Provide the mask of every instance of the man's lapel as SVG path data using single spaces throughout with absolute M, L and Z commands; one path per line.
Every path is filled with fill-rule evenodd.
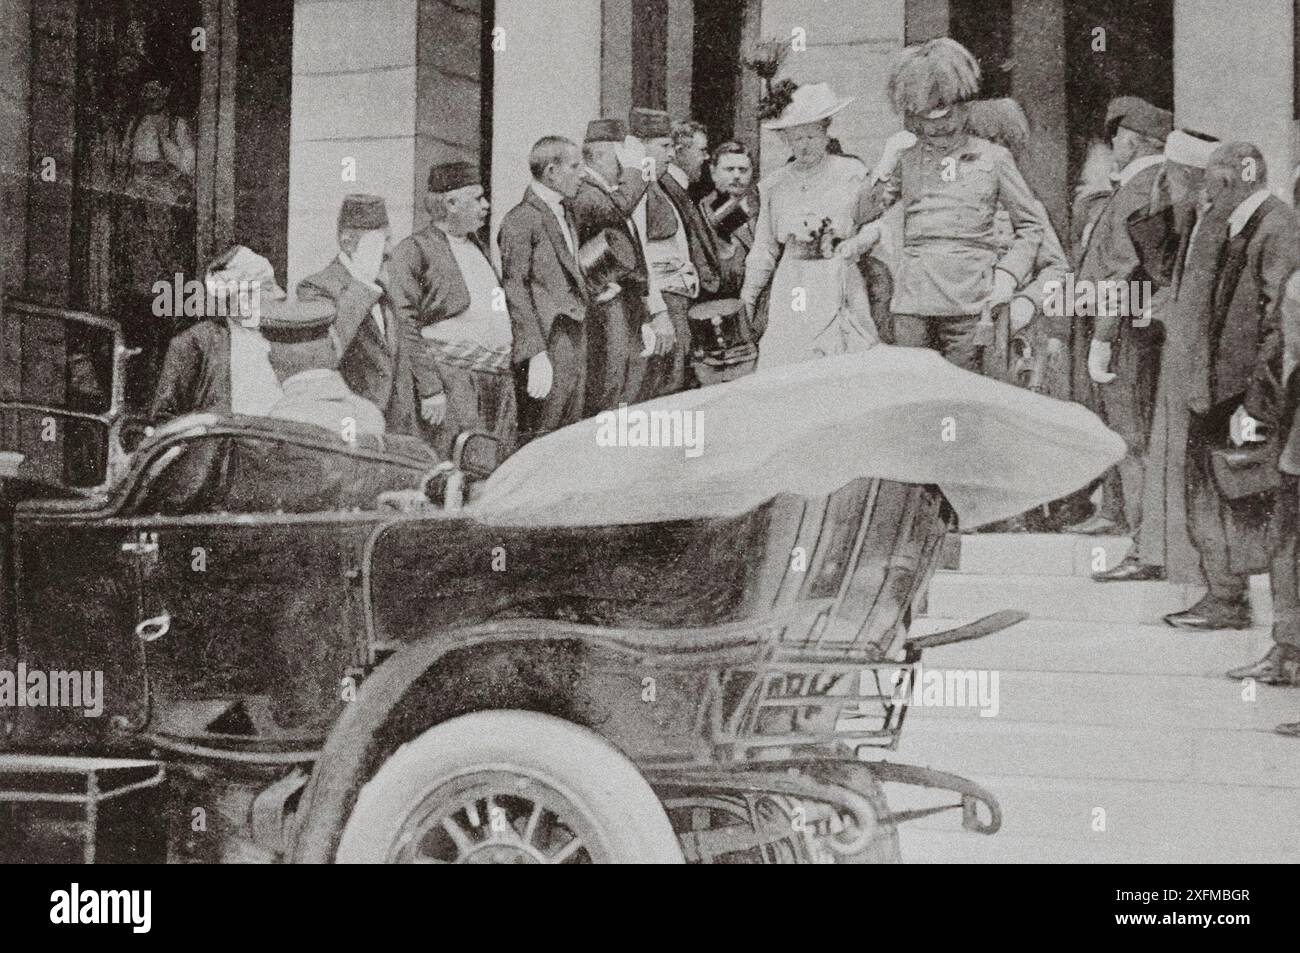
M 527 190 L 528 202 L 541 213 L 544 228 L 551 240 L 561 264 L 569 274 L 580 288 L 583 280 L 578 264 L 569 250 L 569 245 L 551 208 L 542 198 L 530 188 Z M 576 240 L 576 231 L 572 222 L 572 216 L 566 208 L 566 215 Z

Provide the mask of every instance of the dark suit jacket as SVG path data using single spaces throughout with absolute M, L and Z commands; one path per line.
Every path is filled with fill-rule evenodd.
M 686 227 L 691 258 L 700 278 L 701 298 L 717 294 L 721 283 L 721 266 L 711 232 L 699 209 L 669 171 L 665 171 L 658 180 L 658 185 L 676 209 Z
M 502 222 L 498 238 L 502 262 L 502 278 L 513 334 L 512 363 L 520 364 L 545 351 L 554 321 L 561 316 L 584 321 L 589 301 L 583 276 L 555 216 L 548 205 L 529 187 L 520 203 L 508 212 Z M 567 218 L 575 236 L 578 230 L 570 211 Z
M 339 370 L 351 391 L 375 404 L 384 414 L 388 433 L 419 435 L 414 378 L 407 349 L 403 346 L 402 331 L 386 295 L 355 279 L 343 263 L 337 258 L 324 269 L 302 280 L 295 290 L 300 301 L 330 301 L 336 308 L 335 327 L 343 352 Z M 382 303 L 386 330 L 381 334 L 369 312 L 375 303 Z
M 432 224 L 400 242 L 390 258 L 388 293 L 403 334 L 419 396 L 425 398 L 443 392 L 443 386 L 420 332 L 425 327 L 463 313 L 471 303 L 470 294 L 444 232 Z
M 1272 194 L 1257 209 L 1236 237 L 1228 241 L 1221 252 L 1215 279 L 1207 341 L 1210 349 L 1209 407 L 1193 407 L 1199 414 L 1231 402 L 1243 402 L 1253 418 L 1274 423 L 1279 412 L 1282 345 L 1279 309 L 1288 277 L 1300 266 L 1300 227 L 1292 210 Z
M 628 235 L 637 253 L 637 274 L 620 281 L 626 297 L 643 298 L 648 292 L 648 270 L 639 236 L 625 209 L 625 203 L 618 192 L 610 193 L 601 184 L 585 178 L 572 204 L 579 244 L 584 245 L 594 237 L 607 229 L 620 229 Z
M 230 349 L 230 329 L 224 320 L 204 320 L 194 325 L 174 337 L 169 344 L 157 384 L 150 416 L 153 421 L 162 421 L 185 414 L 206 411 L 227 414 L 231 412 Z
M 1116 190 L 1103 207 L 1092 229 L 1078 269 L 1077 279 L 1095 282 L 1106 281 L 1127 282 L 1134 279 L 1141 263 L 1129 232 L 1129 220 L 1135 213 L 1149 208 L 1160 169 L 1158 164 L 1140 170 Z M 1095 318 L 1093 337 L 1098 340 L 1114 342 L 1117 338 L 1121 321 L 1127 319 L 1118 315 L 1101 315 Z
M 725 296 L 738 297 L 744 280 L 745 262 L 754 240 L 754 227 L 757 219 L 760 201 L 757 191 L 748 197 L 747 208 L 750 219 L 736 229 L 727 240 L 722 239 L 710 222 L 709 213 L 723 198 L 714 190 L 706 195 L 699 203 L 701 216 L 709 230 L 711 240 L 718 256 L 720 275 L 719 293 Z M 724 257 L 724 248 L 727 241 L 731 246 L 731 257 Z

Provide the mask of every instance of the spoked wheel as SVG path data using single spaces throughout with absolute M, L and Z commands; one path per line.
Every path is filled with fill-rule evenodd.
M 343 832 L 336 855 L 337 862 L 388 863 L 681 863 L 676 837 L 657 798 L 634 765 L 600 736 L 564 720 L 531 712 L 493 711 L 471 714 L 437 725 L 396 751 L 363 789 Z

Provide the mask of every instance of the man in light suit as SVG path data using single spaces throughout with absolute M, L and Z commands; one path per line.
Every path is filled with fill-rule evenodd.
M 385 263 L 389 242 L 389 221 L 384 200 L 379 196 L 357 194 L 346 196 L 340 211 L 337 230 L 339 254 L 326 268 L 302 280 L 297 287 L 297 298 L 303 302 L 327 301 L 337 309 L 335 328 L 343 355 L 338 369 L 351 390 L 382 409 L 389 433 L 419 435 L 415 383 L 401 328 L 386 290 L 388 279 Z
M 520 444 L 582 419 L 586 368 L 586 317 L 591 302 L 578 258 L 578 227 L 569 204 L 576 196 L 583 177 L 582 153 L 577 145 L 564 137 L 548 136 L 539 140 L 530 151 L 529 164 L 533 179 L 520 202 L 503 219 L 498 237 L 501 256 L 503 285 L 512 328 L 512 363 L 514 367 Z

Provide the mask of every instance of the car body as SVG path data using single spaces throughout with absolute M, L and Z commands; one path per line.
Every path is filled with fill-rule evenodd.
M 40 811 L 56 803 L 80 805 L 75 846 L 83 858 L 160 856 L 189 861 L 482 860 L 880 861 L 897 859 L 896 815 L 889 814 L 881 784 L 898 781 L 957 792 L 965 826 L 990 834 L 1000 823 L 995 801 L 973 784 L 942 773 L 858 757 L 867 749 L 896 747 L 905 714 L 910 671 L 925 645 L 976 637 L 1017 620 L 999 616 L 948 634 L 906 641 L 906 629 L 953 519 L 937 488 L 864 478 L 821 500 L 783 494 L 738 517 L 595 527 L 493 526 L 477 521 L 465 440 L 454 461 L 441 461 L 420 444 L 392 439 L 360 447 L 311 425 L 246 417 L 198 415 L 171 422 L 140 444 L 98 488 L 73 490 L 13 473 L 0 481 L 0 671 L 103 672 L 102 710 L 93 718 L 74 706 L 0 707 L 0 798 L 36 853 L 32 832 L 55 823 Z M 144 798 L 112 833 L 104 830 L 116 799 Z

